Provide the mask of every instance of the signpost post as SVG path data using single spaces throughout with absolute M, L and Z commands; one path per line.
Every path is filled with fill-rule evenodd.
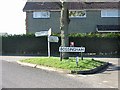
M 78 67 L 79 58 L 80 57 L 76 56 L 76 63 Z
M 48 31 L 48 57 L 50 57 L 50 38 L 49 38 L 51 34 L 51 27 Z

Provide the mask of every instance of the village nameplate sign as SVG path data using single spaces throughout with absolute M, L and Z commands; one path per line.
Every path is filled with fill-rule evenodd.
M 59 52 L 85 52 L 85 47 L 59 47 Z

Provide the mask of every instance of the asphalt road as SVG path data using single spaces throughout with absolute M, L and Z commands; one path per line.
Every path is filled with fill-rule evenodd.
M 7 60 L 6 56 L 5 58 L 2 58 L 2 88 L 118 88 L 118 70 L 114 70 L 109 68 L 111 70 L 105 71 L 105 72 L 92 75 L 77 75 L 65 74 L 49 71 L 47 71 L 39 69 L 23 66 L 20 65 L 15 62 L 15 60 L 19 60 L 20 59 L 19 57 L 15 58 L 12 57 L 12 58 L 9 57 Z M 9 61 L 10 59 L 12 60 L 10 61 Z
M 55 73 L 57 72 L 52 72 L 44 71 L 39 69 L 27 67 L 21 67 L 20 65 L 16 64 L 17 63 L 3 61 L 2 64 L 3 68 L 2 66 L 2 87 L 5 88 L 58 88 L 67 87 L 65 88 L 74 87 L 72 88 L 77 87 L 89 87 L 92 85 L 86 82 L 81 81 L 70 78 L 67 77 L 61 74 Z

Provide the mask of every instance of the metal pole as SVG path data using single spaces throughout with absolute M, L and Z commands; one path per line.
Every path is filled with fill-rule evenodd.
M 81 51 L 81 60 L 83 60 L 83 53 Z
M 60 61 L 62 61 L 62 52 L 60 52 Z M 62 47 L 61 45 L 60 47 Z
M 76 64 L 78 68 L 79 57 L 77 56 L 76 56 Z
M 48 57 L 50 57 L 50 43 L 49 39 L 50 35 L 48 35 Z
M 60 52 L 60 61 L 62 61 L 62 52 Z

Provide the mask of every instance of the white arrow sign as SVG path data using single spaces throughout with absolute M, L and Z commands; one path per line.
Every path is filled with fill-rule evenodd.
M 56 36 L 49 36 L 49 42 L 58 42 L 59 40 L 60 39 Z
M 59 52 L 85 52 L 85 47 L 59 47 Z
M 35 35 L 36 37 L 43 36 L 48 36 L 48 31 L 39 31 L 41 32 L 36 32 Z

